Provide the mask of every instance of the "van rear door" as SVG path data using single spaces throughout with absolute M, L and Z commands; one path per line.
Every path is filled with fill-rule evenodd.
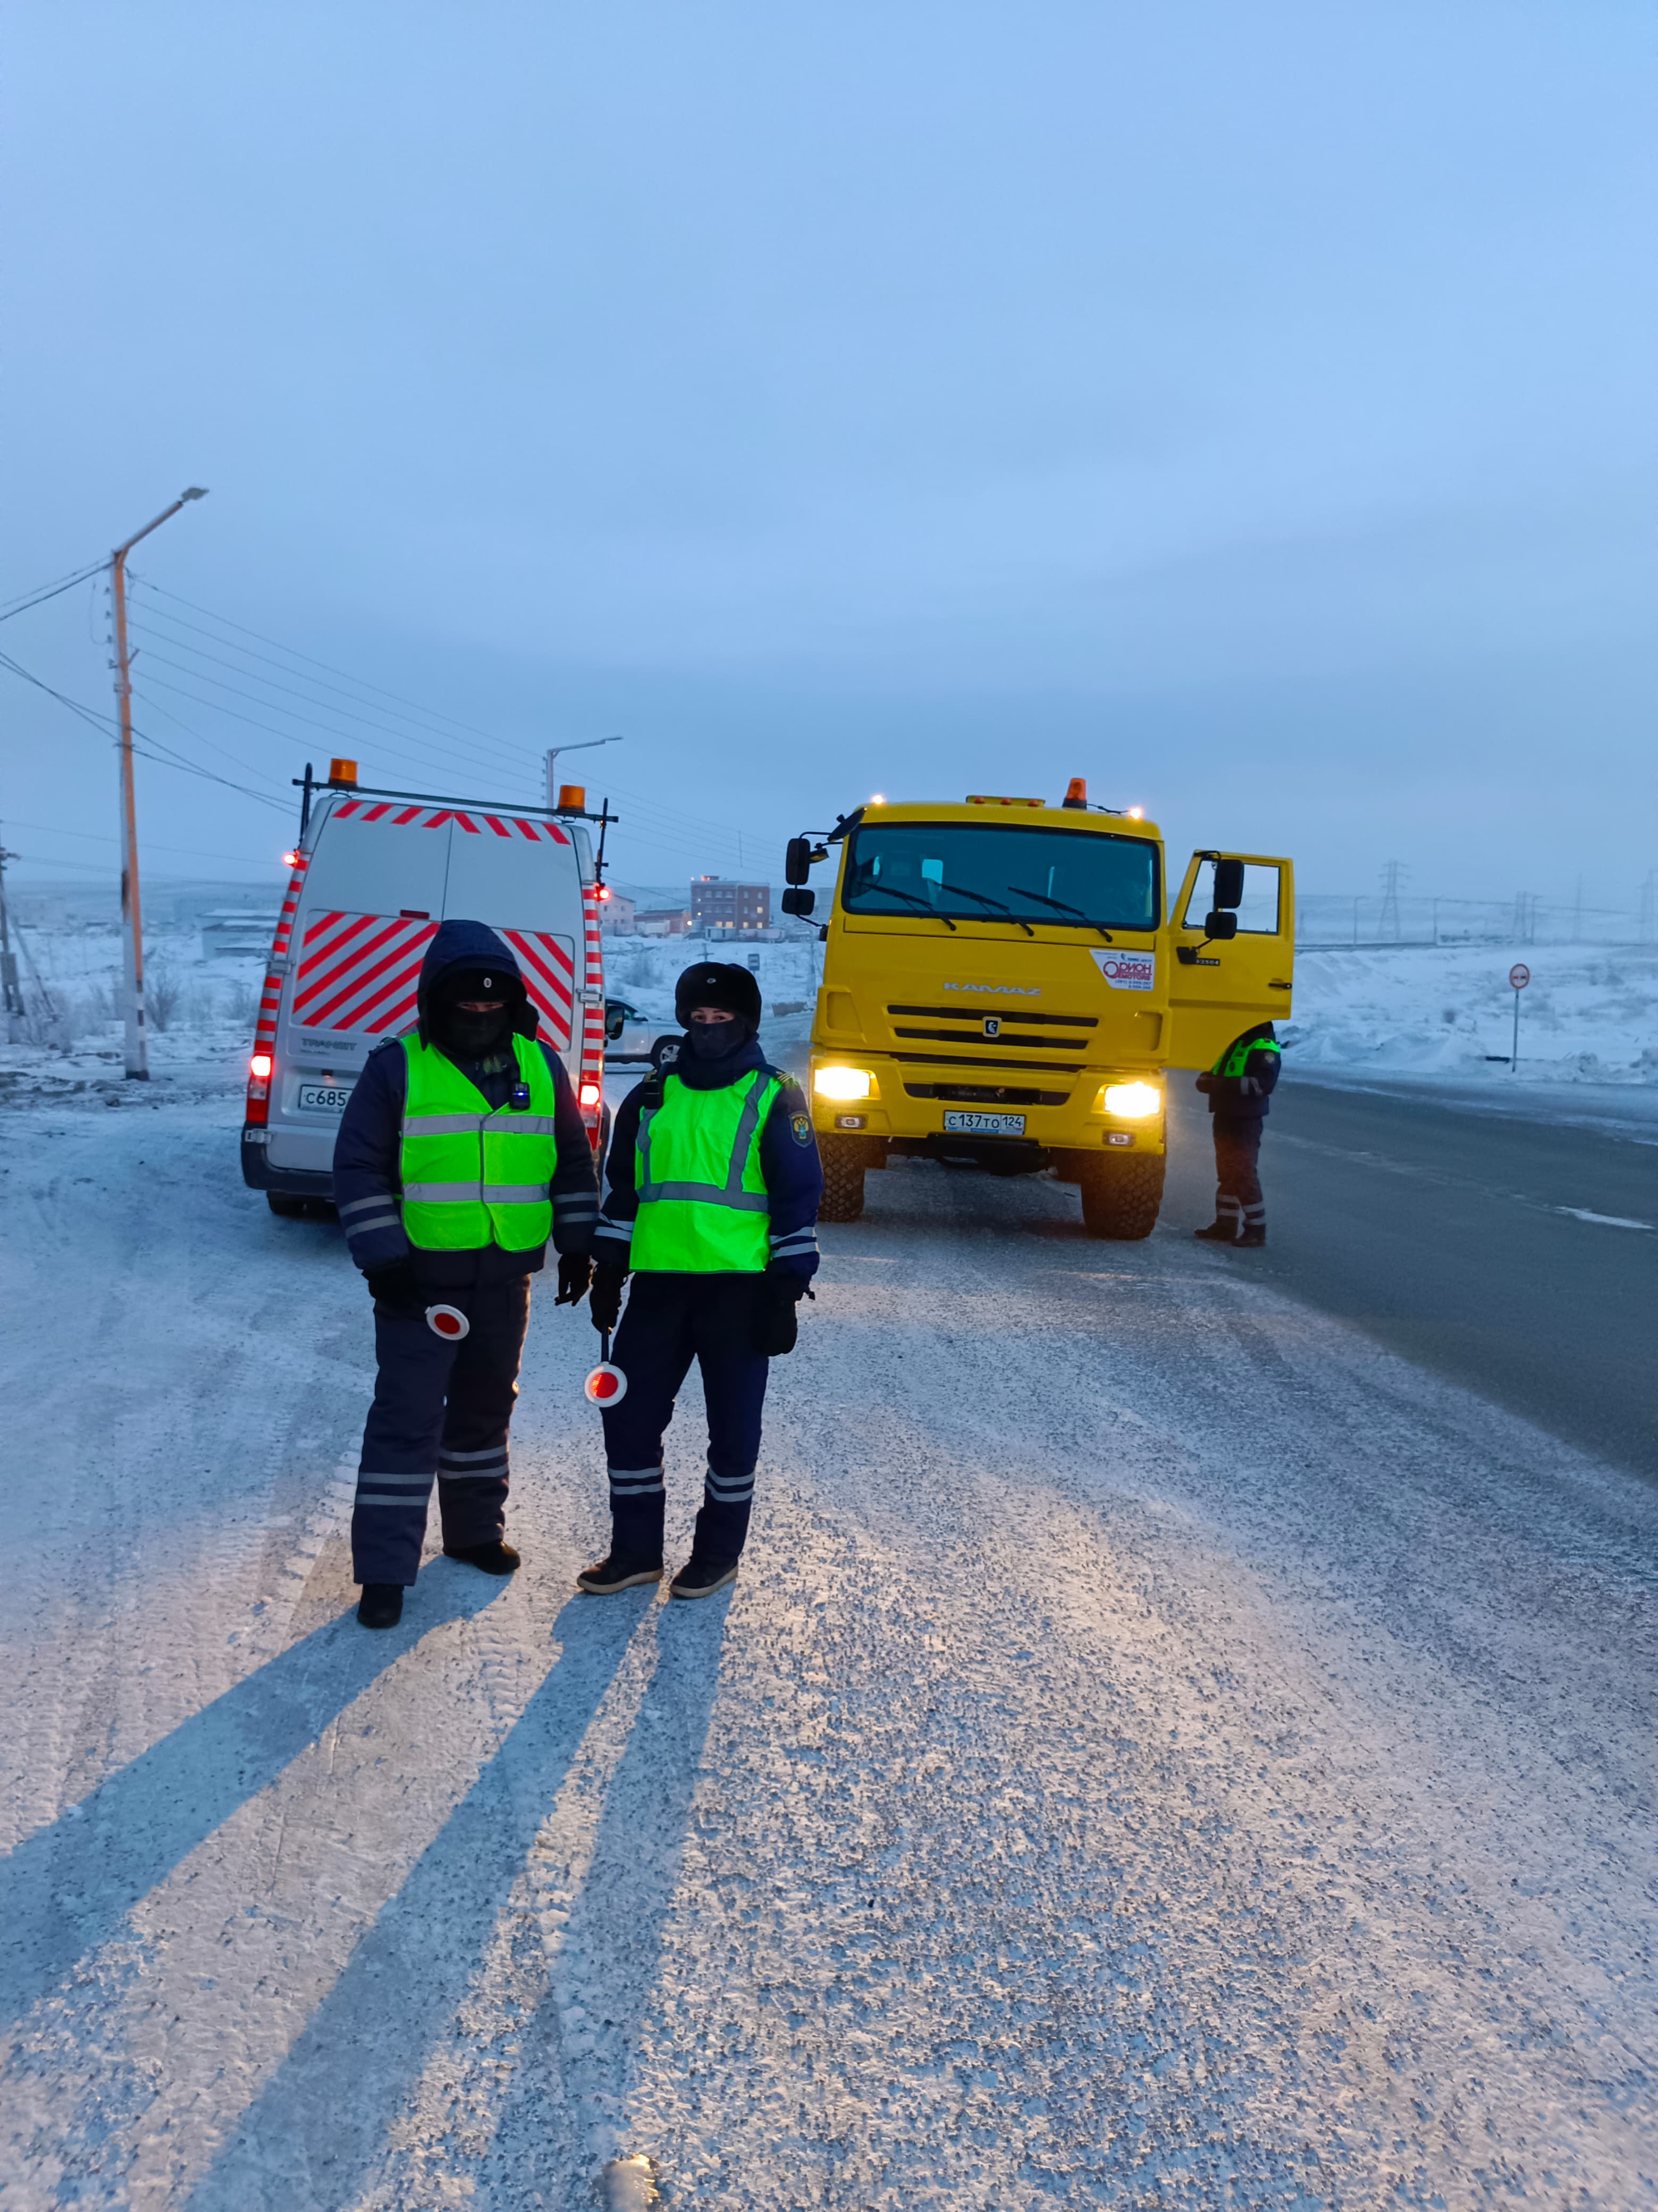
M 1194 852 L 1170 915 L 1170 933 L 1175 957 L 1171 964 L 1169 1065 L 1181 1067 L 1210 1068 L 1236 1036 L 1266 1021 L 1288 1019 L 1291 1010 L 1295 910 L 1293 862 L 1281 856 Z M 1217 861 L 1241 862 L 1244 878 L 1235 937 L 1206 942 L 1206 919 L 1213 908 Z

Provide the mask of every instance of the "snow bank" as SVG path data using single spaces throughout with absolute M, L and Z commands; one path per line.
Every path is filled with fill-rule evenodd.
M 1512 1042 L 1514 998 L 1507 976 L 1516 960 L 1529 966 L 1533 981 L 1521 994 L 1518 1075 L 1533 1081 L 1649 1084 L 1658 1082 L 1658 946 L 1502 946 L 1309 951 L 1297 963 L 1295 1019 L 1278 1027 L 1296 1065 L 1510 1079 L 1506 1062 Z

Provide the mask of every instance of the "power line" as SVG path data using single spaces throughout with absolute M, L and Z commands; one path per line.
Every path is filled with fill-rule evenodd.
M 7 819 L 21 827 L 54 836 L 72 838 L 79 842 L 93 842 L 106 845 L 118 845 L 119 840 L 102 834 L 66 830 L 55 825 L 39 824 L 9 816 Z M 199 848 L 177 848 L 166 844 L 152 843 L 147 840 L 148 848 L 193 857 L 204 857 L 259 865 L 254 857 L 244 854 L 234 855 Z
M 100 560 L 49 586 L 0 607 L 0 621 L 7 620 L 68 591 L 94 577 L 107 566 L 107 560 Z

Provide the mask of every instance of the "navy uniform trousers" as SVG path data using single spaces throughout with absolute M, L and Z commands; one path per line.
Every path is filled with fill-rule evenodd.
M 1257 1168 L 1264 1122 L 1259 1118 L 1230 1120 L 1217 1115 L 1212 1124 L 1218 1175 L 1216 1221 L 1231 1226 L 1235 1238 L 1248 1230 L 1265 1229 L 1266 1210 Z
M 646 1273 L 631 1275 L 628 1304 L 613 1344 L 612 1362 L 628 1376 L 628 1393 L 618 1405 L 603 1410 L 613 1524 L 612 1558 L 653 1566 L 662 1562 L 665 1502 L 662 1446 L 679 1391 L 694 1358 L 700 1364 L 708 1422 L 708 1470 L 693 1547 L 701 1557 L 728 1564 L 740 1557 L 749 1527 L 769 1361 L 756 1346 L 760 1274 L 699 1275 Z
M 529 1311 L 529 1277 L 524 1276 L 477 1287 L 434 1290 L 431 1301 L 450 1304 L 466 1315 L 471 1332 L 458 1342 L 440 1339 L 428 1325 L 422 1308 L 408 1313 L 374 1305 L 377 1383 L 366 1425 L 352 1522 L 353 1573 L 357 1583 L 412 1585 L 416 1580 L 434 1479 L 437 1481 L 444 1547 L 463 1549 L 497 1540 L 502 1535 L 508 1485 L 507 1438 Z

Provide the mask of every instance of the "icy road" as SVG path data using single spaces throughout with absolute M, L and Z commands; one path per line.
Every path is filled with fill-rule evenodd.
M 1086 1242 L 1071 1191 L 908 1166 L 872 1179 L 869 1218 L 824 1234 L 827 1261 L 797 1356 L 777 1364 L 751 1559 L 728 1603 L 574 1600 L 571 1576 L 601 1546 L 602 1451 L 578 1385 L 596 1341 L 586 1320 L 537 1305 L 515 1435 L 512 1532 L 527 1562 L 509 1586 L 434 1562 L 392 1636 L 355 1626 L 344 1532 L 370 1354 L 367 1304 L 331 1226 L 277 1221 L 234 1180 L 234 1101 L 46 1106 L 3 1117 L 6 1690 L 0 1960 L 8 2018 L 0 2182 L 8 2208 L 115 2205 L 210 2212 L 591 2207 L 598 2170 L 619 2148 L 654 2157 L 665 2203 L 730 2208 L 1644 2207 L 1655 2203 L 1655 1492 L 1291 1300 L 1176 1220 L 1142 1247 Z M 671 1531 L 683 1546 L 698 1483 L 695 1392 L 670 1451 Z

